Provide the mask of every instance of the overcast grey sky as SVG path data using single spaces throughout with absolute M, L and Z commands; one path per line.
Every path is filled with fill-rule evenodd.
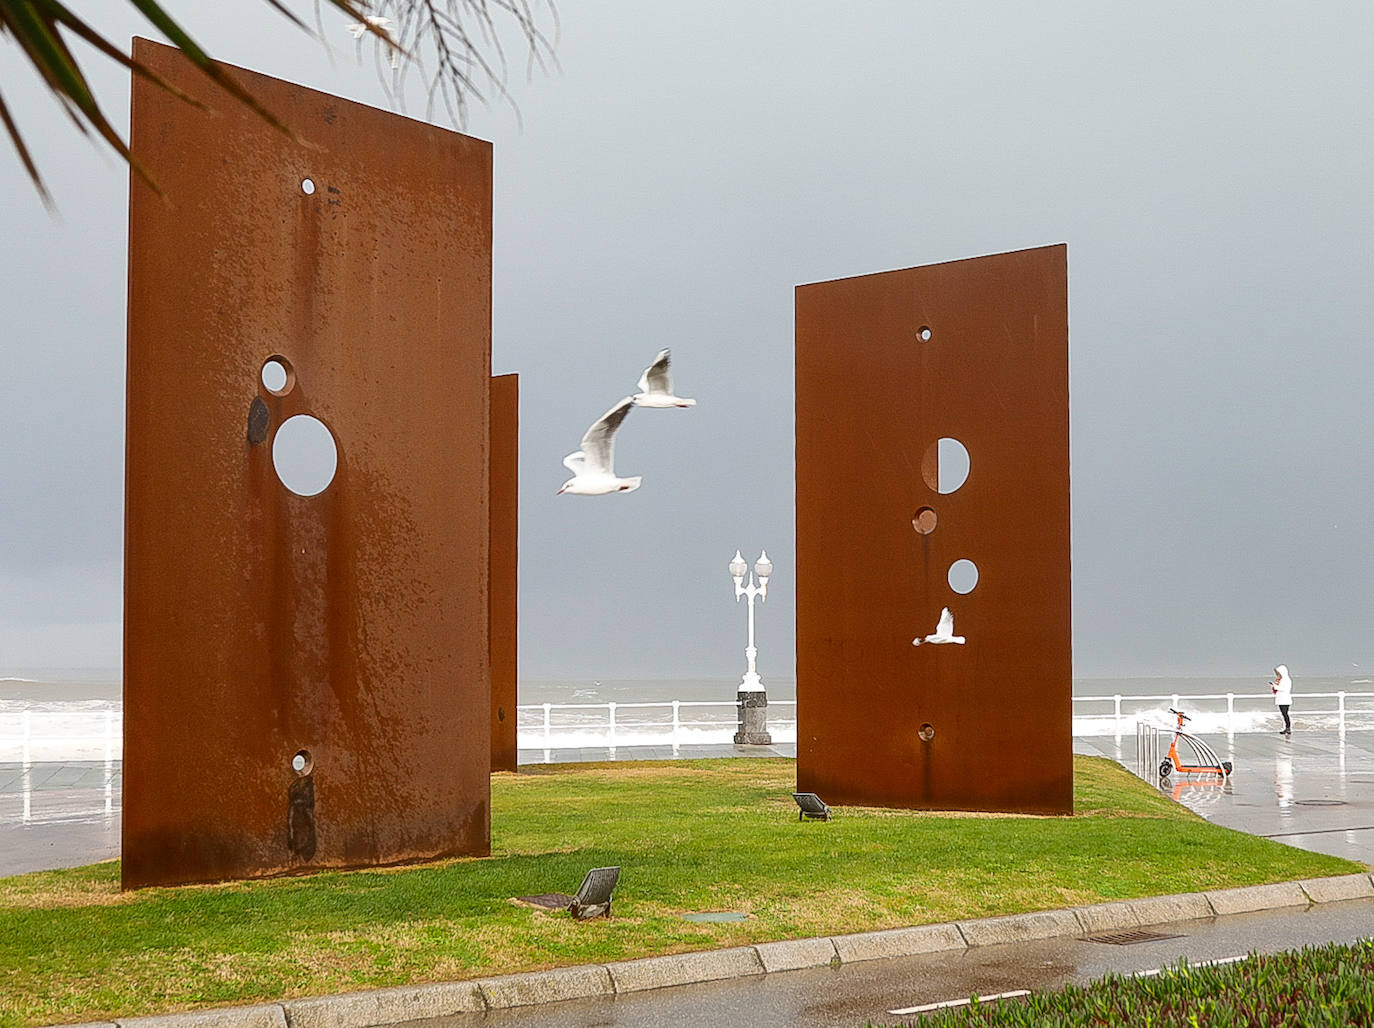
M 521 659 L 525 676 L 738 676 L 744 629 L 725 566 L 738 545 L 752 561 L 765 546 L 778 569 L 758 621 L 761 673 L 793 673 L 792 308 L 795 284 L 1052 243 L 1069 243 L 1075 673 L 1081 674 L 1263 674 L 1282 659 L 1298 674 L 1374 669 L 1374 350 L 1374 200 L 1370 167 L 1374 154 L 1374 7 L 1366 3 L 892 2 L 563 0 L 558 71 L 526 80 L 518 60 L 510 83 L 524 126 L 504 106 L 474 107 L 466 130 L 495 143 L 494 371 L 521 373 Z M 61 211 L 48 216 L 8 147 L 0 149 L 3 395 L 0 411 L 0 669 L 120 663 L 126 171 L 68 125 L 9 44 L 0 44 L 0 87 L 27 134 Z M 325 17 L 335 57 L 255 0 L 211 5 L 171 0 L 218 58 L 384 107 L 372 61 L 357 66 L 342 16 Z M 595 498 L 557 496 L 563 456 L 663 346 L 672 346 L 678 391 L 700 401 L 693 411 L 635 411 L 621 433 L 616 470 L 645 477 L 638 493 Z M 90 58 L 112 121 L 127 125 L 128 81 L 116 66 Z M 111 34 L 152 34 L 115 0 L 82 3 Z

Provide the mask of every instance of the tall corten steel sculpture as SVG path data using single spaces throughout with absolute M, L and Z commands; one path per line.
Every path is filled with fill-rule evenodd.
M 911 808 L 1067 813 L 1072 811 L 1070 560 L 1066 247 L 1060 245 L 802 286 L 796 290 L 796 436 L 798 787 L 832 802 Z M 961 484 L 953 459 L 967 453 L 967 477 Z M 937 627 L 947 607 L 954 622 L 942 632 Z
M 518 693 L 518 666 L 518 427 L 519 375 L 509 374 L 491 378 L 490 481 L 490 615 L 489 642 L 492 682 L 491 719 L 491 771 L 516 771 L 518 763 L 517 715 Z
M 231 70 L 298 138 L 280 132 L 217 90 L 173 49 L 136 39 L 134 56 L 215 111 L 208 115 L 137 77 L 133 87 L 132 152 L 164 195 L 131 178 L 127 412 L 123 882 L 125 888 L 394 863 L 489 851 L 488 456 L 490 353 L 491 148 L 484 142 L 244 70 Z M 312 427 L 338 463 L 304 462 L 317 481 L 291 484 L 290 437 Z

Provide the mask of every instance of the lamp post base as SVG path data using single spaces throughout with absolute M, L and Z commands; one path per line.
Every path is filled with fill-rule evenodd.
M 734 744 L 739 745 L 771 745 L 771 736 L 766 729 L 766 715 L 767 701 L 766 692 L 761 688 L 749 689 L 741 688 L 737 693 L 738 729 L 734 737 Z

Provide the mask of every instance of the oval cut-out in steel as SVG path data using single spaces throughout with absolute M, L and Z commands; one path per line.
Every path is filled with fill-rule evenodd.
M 272 447 L 273 465 L 282 484 L 293 493 L 305 497 L 317 495 L 325 490 L 333 481 L 337 468 L 337 448 L 332 434 L 322 421 L 310 415 L 301 414 L 287 419 L 277 431 Z
M 947 574 L 947 579 L 952 590 L 962 595 L 970 593 L 977 585 L 979 580 L 979 572 L 977 566 L 973 561 L 966 559 L 959 559 L 952 563 Z

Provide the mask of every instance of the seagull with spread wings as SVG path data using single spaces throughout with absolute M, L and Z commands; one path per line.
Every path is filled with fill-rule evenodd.
M 662 408 L 675 407 L 690 407 L 696 405 L 696 399 L 682 398 L 674 395 L 670 371 L 670 351 L 666 348 L 659 352 L 654 361 L 644 372 L 639 381 L 638 386 L 639 391 L 633 397 L 633 402 L 637 406 Z
M 581 448 L 565 457 L 563 463 L 575 475 L 558 490 L 559 495 L 565 492 L 577 495 L 601 495 L 609 493 L 635 491 L 641 484 L 642 476 L 618 477 L 614 471 L 614 436 L 634 403 L 633 397 L 625 397 L 588 428 L 581 441 Z
M 919 646 L 924 643 L 935 644 L 966 644 L 965 636 L 954 636 L 953 615 L 947 607 L 942 609 L 935 632 L 922 638 L 918 637 L 913 640 L 913 645 Z

